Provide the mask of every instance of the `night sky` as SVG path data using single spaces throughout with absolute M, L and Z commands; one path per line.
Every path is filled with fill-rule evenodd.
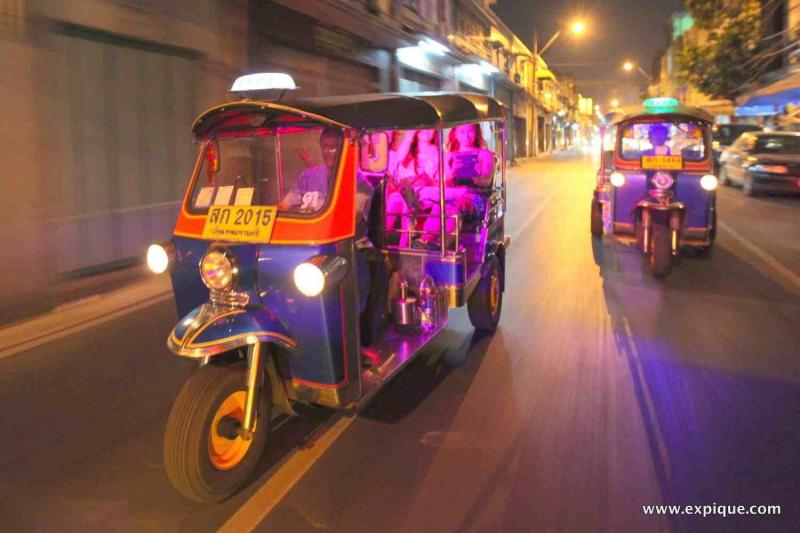
M 551 0 L 498 0 L 493 9 L 527 46 L 532 47 L 534 26 L 538 28 L 540 48 L 558 29 L 562 29 L 562 36 L 542 55 L 554 71 L 574 73 L 578 80 L 578 91 L 585 96 L 591 96 L 605 109 L 612 98 L 619 98 L 622 105 L 635 104 L 639 96 L 639 87 L 645 87 L 645 78 L 637 72 L 625 73 L 620 66 L 625 59 L 636 61 L 646 72 L 651 73 L 653 60 L 659 51 L 665 49 L 667 42 L 667 24 L 670 14 L 682 9 L 683 2 L 679 0 L 630 0 L 584 1 L 569 0 L 558 2 Z M 578 40 L 565 33 L 570 21 L 577 17 L 586 20 L 588 31 Z

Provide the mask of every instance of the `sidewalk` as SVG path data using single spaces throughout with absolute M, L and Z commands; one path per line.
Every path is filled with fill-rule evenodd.
M 131 311 L 152 305 L 158 302 L 172 298 L 170 280 L 168 274 L 142 276 L 136 271 L 132 272 L 115 272 L 72 281 L 72 285 L 62 287 L 64 297 L 73 297 L 46 313 L 30 317 L 0 327 L 0 360 L 66 335 L 74 333 L 121 316 Z

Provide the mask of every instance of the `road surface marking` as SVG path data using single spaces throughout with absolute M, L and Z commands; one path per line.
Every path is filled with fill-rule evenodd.
M 217 530 L 222 533 L 238 533 L 255 529 L 282 500 L 332 445 L 356 419 L 356 414 L 349 416 L 342 416 L 331 426 L 325 430 L 306 448 L 302 448 L 294 453 L 290 459 L 277 470 L 274 474 L 268 473 L 269 479 Z
M 645 407 L 655 439 L 661 465 L 669 482 L 671 475 L 669 467 L 670 463 L 666 444 L 658 422 L 658 415 L 655 408 L 651 393 L 642 369 L 640 361 L 640 355 L 633 339 L 633 335 L 627 318 L 622 317 L 622 323 L 627 343 L 636 369 L 637 379 L 640 384 L 645 403 Z M 647 432 L 647 426 L 644 431 Z
M 19 353 L 59 339 L 94 327 L 110 321 L 135 311 L 149 307 L 172 297 L 172 292 L 165 292 L 135 303 L 117 309 L 73 325 L 51 331 L 38 336 L 28 338 L 0 349 L 0 361 Z
M 763 261 L 775 271 L 779 274 L 791 285 L 798 291 L 800 291 L 800 276 L 792 271 L 785 265 L 748 239 L 723 222 L 718 220 L 719 227 L 728 233 L 743 246 Z

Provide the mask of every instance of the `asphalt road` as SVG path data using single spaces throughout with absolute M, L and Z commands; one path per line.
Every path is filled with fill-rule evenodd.
M 172 490 L 162 470 L 161 450 L 164 424 L 172 401 L 193 364 L 170 356 L 163 343 L 177 316 L 170 301 L 162 302 L 0 361 L 0 531 L 214 531 L 227 522 L 232 529 L 258 524 L 257 531 L 436 531 L 797 531 L 800 521 L 800 198 L 744 198 L 738 190 L 722 189 L 718 198 L 721 226 L 716 248 L 710 257 L 685 259 L 664 282 L 648 278 L 637 251 L 614 243 L 593 244 L 589 234 L 589 202 L 595 166 L 590 157 L 573 152 L 512 168 L 509 231 L 513 238 L 501 327 L 492 338 L 473 336 L 464 310 L 455 311 L 448 331 L 380 392 L 360 415 L 346 420 L 319 408 L 276 429 L 255 483 L 223 505 L 203 506 L 186 501 Z M 781 517 L 646 517 L 642 505 L 782 505 Z M 289 479 L 269 514 L 254 503 L 278 480 Z M 320 449 L 332 426 L 341 430 Z M 292 460 L 307 454 L 300 468 Z

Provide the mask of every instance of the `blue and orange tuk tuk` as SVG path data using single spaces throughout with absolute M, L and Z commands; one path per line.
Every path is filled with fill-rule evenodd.
M 500 318 L 508 238 L 503 231 L 506 199 L 503 107 L 490 97 L 471 93 L 381 94 L 288 100 L 268 98 L 261 91 L 292 89 L 293 81 L 285 75 L 263 74 L 239 78 L 231 91 L 246 97 L 205 111 L 194 123 L 193 134 L 201 147 L 171 241 L 149 248 L 147 261 L 155 272 L 169 271 L 180 318 L 166 342 L 174 354 L 199 361 L 199 366 L 182 388 L 172 408 L 165 435 L 164 460 L 169 480 L 186 497 L 205 502 L 225 500 L 248 480 L 267 442 L 270 426 L 277 417 L 294 415 L 299 403 L 347 410 L 365 401 L 434 338 L 448 323 L 448 309 L 465 305 L 475 329 L 493 332 Z M 435 146 L 439 153 L 428 152 L 428 185 L 390 187 L 398 166 L 399 131 Z
M 613 139 L 613 146 L 601 144 L 601 164 L 591 206 L 591 233 L 596 239 L 608 234 L 621 241 L 636 244 L 646 257 L 649 270 L 657 277 L 667 276 L 682 248 L 689 247 L 705 252 L 713 246 L 716 229 L 716 189 L 719 181 L 715 175 L 711 143 L 713 117 L 701 109 L 683 106 L 674 98 L 650 98 L 640 107 L 624 109 L 609 115 L 603 137 Z

